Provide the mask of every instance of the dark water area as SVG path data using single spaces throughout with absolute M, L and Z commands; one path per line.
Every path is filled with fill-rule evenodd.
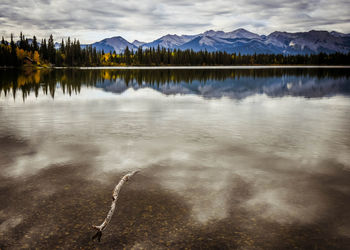
M 57 248 L 72 249 L 258 249 L 349 249 L 350 243 L 350 73 L 348 68 L 273 68 L 248 69 L 63 69 L 30 71 L 0 70 L 0 249 L 53 249 Z M 110 207 L 113 188 L 124 174 L 137 169 L 141 171 L 122 188 L 113 219 L 104 232 L 100 242 L 90 240 L 95 233 L 90 225 L 102 223 Z

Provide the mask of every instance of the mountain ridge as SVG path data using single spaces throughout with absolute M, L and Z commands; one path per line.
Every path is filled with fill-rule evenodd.
M 298 54 L 337 53 L 350 53 L 350 34 L 348 34 L 332 31 L 311 30 L 306 32 L 295 32 L 275 31 L 267 35 L 260 35 L 241 28 L 229 32 L 210 30 L 194 35 L 186 35 L 168 34 L 149 42 L 140 42 L 137 40 L 131 43 L 122 37 L 118 36 L 104 39 L 91 45 L 98 50 L 104 50 L 105 52 L 114 51 L 121 54 L 128 46 L 129 50 L 134 50 L 140 47 L 144 49 L 149 48 L 156 48 L 158 47 L 168 49 L 182 49 L 180 50 L 190 49 L 197 51 L 205 50 L 209 52 L 221 51 L 229 53 L 254 54 L 287 54 L 294 55 Z

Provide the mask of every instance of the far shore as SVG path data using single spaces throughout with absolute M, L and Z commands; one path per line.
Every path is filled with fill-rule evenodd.
M 257 69 L 280 68 L 350 68 L 350 65 L 253 65 L 227 66 L 221 65 L 223 66 L 91 66 L 87 67 L 83 66 L 69 66 L 65 67 L 45 66 L 28 66 L 16 67 L 0 66 L 0 69 L 36 69 L 34 70 L 41 69 L 151 69 L 149 70 L 156 69 Z
M 279 68 L 350 68 L 350 66 L 346 66 L 342 65 L 336 66 L 332 65 L 328 66 L 324 65 L 320 66 L 316 65 L 312 66 L 313 65 L 259 65 L 261 66 L 255 65 L 248 65 L 244 66 L 108 66 L 86 67 L 53 67 L 57 69 L 67 68 L 90 69 L 256 69 Z

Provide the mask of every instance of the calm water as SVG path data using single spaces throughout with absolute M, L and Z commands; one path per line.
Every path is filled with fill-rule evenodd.
M 317 249 L 349 249 L 350 243 L 350 69 L 318 69 L 279 68 L 275 69 L 117 69 L 102 69 L 58 70 L 30 72 L 0 69 L 0 249 L 37 248 L 114 248 L 155 249 L 171 248 L 214 249 L 283 249 L 288 248 Z M 101 223 L 109 209 L 112 190 L 123 174 L 136 169 L 142 170 L 122 190 L 115 215 L 103 235 L 100 243 L 90 239 L 95 233 L 90 225 Z

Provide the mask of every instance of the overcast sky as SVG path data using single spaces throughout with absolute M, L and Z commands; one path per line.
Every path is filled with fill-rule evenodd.
M 79 38 L 82 43 L 94 42 L 105 38 L 120 35 L 132 42 L 135 39 L 148 42 L 167 34 L 191 34 L 200 33 L 209 29 L 231 31 L 238 28 L 243 28 L 261 34 L 268 34 L 276 30 L 293 32 L 300 31 L 308 31 L 312 29 L 333 31 L 332 30 L 350 34 L 350 0 L 344 0 L 221 0 L 135 0 L 102 0 L 98 1 L 78 0 L 0 0 L 0 33 L 8 38 L 11 32 L 17 36 L 21 30 L 27 36 L 36 35 L 40 38 L 49 36 L 52 32 L 56 41 L 68 36 Z

